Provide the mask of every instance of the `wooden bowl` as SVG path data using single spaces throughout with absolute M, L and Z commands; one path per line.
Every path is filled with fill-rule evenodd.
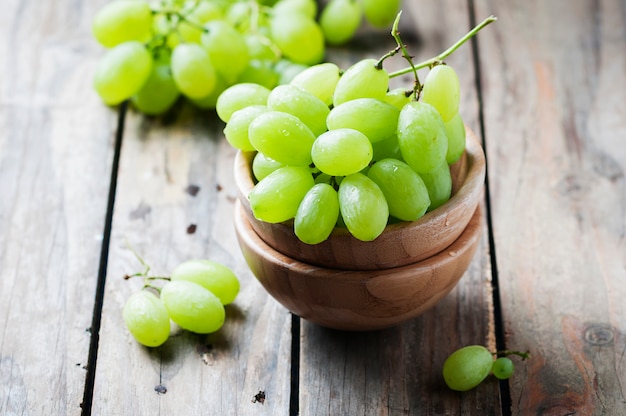
M 246 217 L 254 230 L 268 246 L 294 259 L 319 266 L 347 270 L 371 270 L 409 265 L 430 257 L 451 245 L 461 234 L 471 219 L 481 197 L 485 173 L 485 162 L 483 150 L 476 136 L 470 129 L 466 128 L 466 149 L 461 159 L 451 167 L 453 183 L 452 195 L 449 201 L 414 222 L 401 222 L 388 225 L 382 234 L 373 242 L 363 242 L 355 238 L 344 228 L 336 228 L 327 240 L 314 246 L 301 242 L 294 233 L 292 221 L 276 224 L 272 224 L 257 220 L 254 216 L 249 205 L 248 196 L 255 183 L 251 167 L 255 152 L 239 152 L 236 157 L 234 170 L 235 178 L 239 191 L 239 197 Z
M 378 270 L 341 270 L 321 267 L 296 260 L 274 249 L 261 239 L 249 221 L 242 204 L 237 201 L 235 213 L 235 228 L 241 250 L 252 272 L 270 295 L 293 313 L 316 324 L 334 329 L 359 331 L 380 329 L 393 326 L 417 316 L 435 304 L 451 291 L 468 267 L 480 240 L 482 215 L 478 206 L 460 236 L 441 252 L 414 264 Z

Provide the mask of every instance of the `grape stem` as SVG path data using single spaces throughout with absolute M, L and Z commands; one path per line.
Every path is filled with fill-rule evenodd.
M 477 25 L 465 35 L 446 50 L 438 55 L 429 59 L 419 63 L 397 71 L 390 73 L 388 77 L 392 78 L 416 71 L 417 70 L 422 68 L 431 67 L 441 63 L 446 58 L 449 56 L 486 26 L 496 21 L 496 17 L 492 15 L 487 18 Z

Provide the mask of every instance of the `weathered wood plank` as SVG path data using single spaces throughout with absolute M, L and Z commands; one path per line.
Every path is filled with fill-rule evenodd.
M 92 75 L 100 50 L 91 37 L 88 17 L 102 2 L 50 1 L 3 1 L 0 19 L 0 61 L 2 65 L 0 83 L 0 415 L 80 415 L 90 338 L 89 334 L 107 204 L 114 136 L 117 119 L 116 113 L 103 107 L 91 86 Z
M 493 415 L 500 414 L 499 390 L 497 381 L 489 380 L 475 390 L 462 394 L 450 391 L 445 385 L 441 376 L 441 368 L 446 357 L 454 350 L 468 344 L 483 344 L 495 349 L 494 329 L 492 309 L 490 261 L 485 225 L 483 239 L 470 268 L 457 287 L 435 307 L 423 315 L 398 327 L 376 332 L 362 333 L 348 333 L 328 330 L 302 321 L 300 372 L 300 415 L 330 415 L 471 414 L 476 413 Z M 404 41 L 417 56 L 416 61 L 430 58 L 448 47 L 469 30 L 470 22 L 467 6 L 459 1 L 424 3 L 405 2 L 401 28 Z M 477 98 L 471 44 L 466 44 L 446 61 L 458 71 L 462 88 L 462 115 L 466 123 L 475 131 L 479 131 Z M 396 44 L 387 33 L 378 33 L 384 40 L 373 43 L 370 36 L 354 42 L 371 42 L 369 55 L 380 56 Z M 356 60 L 361 57 L 340 52 L 330 57 L 346 65 L 348 59 Z M 411 75 L 393 81 L 395 85 L 412 86 Z M 396 69 L 406 66 L 400 59 L 393 60 Z
M 626 77 L 626 4 L 619 0 L 593 1 L 518 1 L 506 3 L 483 0 L 477 2 L 479 14 L 493 11 L 499 18 L 498 25 L 479 39 L 485 114 L 486 136 L 498 273 L 508 347 L 532 350 L 533 358 L 527 365 L 521 365 L 511 383 L 513 414 L 626 414 L 626 408 L 626 268 L 625 226 L 626 222 L 626 122 Z
M 93 402 L 93 415 L 128 414 L 143 415 L 160 414 L 268 415 L 288 413 L 290 386 L 291 316 L 268 296 L 250 273 L 238 247 L 232 223 L 233 205 L 236 195 L 232 171 L 235 152 L 222 136 L 223 125 L 213 113 L 196 111 L 185 105 L 174 112 L 168 125 L 130 111 L 125 127 L 106 286 L 98 363 Z M 143 348 L 132 339 L 123 323 L 121 313 L 126 298 L 142 286 L 141 280 L 123 281 L 123 275 L 141 270 L 141 266 L 126 246 L 126 240 L 151 265 L 157 275 L 166 275 L 181 261 L 196 258 L 209 258 L 231 267 L 239 275 L 242 290 L 234 304 L 228 307 L 226 323 L 216 334 L 197 336 L 179 331 L 161 347 L 154 349 Z M 258 391 L 265 391 L 265 404 L 251 402 Z M 188 231 L 193 223 L 195 232 Z

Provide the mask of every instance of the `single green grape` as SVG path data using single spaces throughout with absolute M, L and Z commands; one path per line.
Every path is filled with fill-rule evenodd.
M 361 0 L 364 15 L 366 19 L 372 26 L 383 29 L 391 26 L 400 10 L 402 1 L 400 0 Z
M 273 13 L 278 14 L 286 14 L 287 16 L 296 14 L 300 14 L 308 17 L 312 19 L 316 17 L 317 13 L 317 4 L 315 0 L 281 0 L 276 2 L 272 9 Z
M 447 65 L 437 65 L 431 69 L 424 80 L 422 94 L 422 101 L 432 105 L 440 114 L 444 122 L 450 121 L 454 115 L 458 113 L 460 101 L 460 88 L 458 76 L 453 68 Z
M 170 318 L 167 310 L 161 299 L 151 292 L 146 290 L 142 290 L 131 295 L 127 300 L 124 306 L 122 314 L 124 321 L 132 336 L 141 344 L 150 347 L 160 346 L 168 339 L 170 331 Z
M 510 378 L 514 372 L 514 364 L 512 360 L 507 357 L 499 357 L 493 362 L 491 370 L 495 377 L 501 380 L 505 380 Z
M 218 74 L 230 84 L 235 83 L 240 75 L 248 65 L 249 59 L 248 49 L 243 35 L 224 20 L 212 20 L 205 24 L 206 31 L 201 36 L 201 44 L 207 51 L 213 65 Z
M 376 183 L 361 173 L 356 173 L 347 176 L 341 181 L 338 193 L 341 217 L 349 231 L 354 237 L 362 241 L 371 241 L 377 238 L 385 229 L 389 216 L 389 209 L 383 193 Z
M 113 47 L 127 41 L 134 41 L 145 42 L 150 38 L 153 21 L 153 16 L 148 2 L 142 1 L 117 0 L 106 4 L 97 12 L 92 25 L 92 31 L 95 38 L 99 43 L 108 48 Z
M 337 222 L 339 214 L 339 203 L 337 191 L 331 185 L 324 183 L 316 183 L 306 194 L 300 204 L 296 213 L 294 221 L 294 231 L 297 237 L 306 244 L 317 244 L 323 242 L 329 237 Z
M 330 111 L 327 105 L 317 97 L 303 89 L 297 87 L 293 85 L 280 85 L 273 89 L 268 98 L 267 105 L 271 110 L 280 111 L 291 114 L 297 117 L 317 136 L 327 131 L 326 120 Z
M 205 288 L 217 296 L 224 306 L 233 302 L 240 290 L 240 283 L 233 271 L 226 266 L 217 262 L 209 260 L 188 260 L 178 265 L 173 271 L 171 275 L 171 280 L 176 281 L 180 280 L 193 282 Z
M 274 70 L 278 73 L 279 77 L 278 81 L 278 85 L 283 85 L 290 84 L 293 79 L 299 74 L 303 71 L 309 68 L 310 66 L 293 62 L 287 59 L 280 59 L 274 66 Z
M 158 115 L 164 113 L 176 102 L 180 95 L 172 76 L 169 59 L 160 59 L 154 63 L 152 70 L 148 78 L 142 87 L 136 94 L 132 96 L 131 101 L 136 108 L 143 113 L 149 115 Z
M 398 141 L 403 158 L 417 173 L 429 173 L 446 161 L 446 156 L 448 143 L 443 122 L 437 110 L 429 104 L 417 101 L 406 104 L 401 111 L 398 119 L 397 132 Z
M 253 215 L 258 219 L 270 223 L 279 223 L 294 218 L 297 212 L 300 203 L 306 194 L 314 185 L 314 180 L 308 167 L 292 166 L 284 166 L 274 171 L 257 183 L 248 196 Z
M 381 188 L 389 207 L 389 212 L 392 216 L 405 221 L 415 221 L 424 215 L 430 205 L 430 200 L 428 190 L 422 179 L 410 166 L 403 162 L 395 159 L 384 159 L 375 163 L 369 170 L 367 176 L 375 182 Z
M 287 165 L 304 166 L 310 165 L 312 161 L 311 154 L 311 150 L 316 137 L 309 128 L 297 117 L 287 113 L 276 111 L 268 111 L 259 115 L 250 123 L 248 132 L 250 142 L 254 148 L 280 163 Z
M 249 136 L 249 127 L 252 121 L 259 115 L 268 111 L 267 106 L 261 105 L 251 105 L 234 112 L 230 118 L 224 129 L 224 135 L 228 142 L 235 148 L 246 151 L 251 151 L 255 150 L 254 146 L 250 143 Z
M 332 45 L 340 45 L 345 43 L 353 38 L 361 23 L 363 13 L 360 4 L 354 0 L 330 0 L 322 12 L 319 20 L 326 42 Z
M 317 64 L 322 61 L 325 53 L 325 47 L 324 36 L 320 27 L 316 21 L 312 18 L 300 13 L 277 13 L 272 17 L 270 25 L 271 33 L 271 38 L 281 51 L 283 55 L 294 62 L 309 65 Z
M 390 158 L 399 160 L 403 160 L 402 156 L 398 142 L 397 135 L 394 135 L 384 140 L 372 143 L 373 153 L 373 161 L 379 161 L 386 158 Z
M 279 83 L 280 75 L 276 70 L 273 62 L 269 60 L 251 59 L 239 76 L 236 82 L 237 84 L 246 83 L 257 84 L 271 90 Z
M 394 106 L 399 110 L 401 110 L 407 104 L 412 101 L 413 91 L 409 90 L 405 88 L 394 88 L 387 92 L 386 97 L 385 95 L 384 101 Z
M 387 139 L 395 135 L 400 111 L 394 106 L 378 99 L 372 98 L 358 98 L 340 104 L 332 109 L 328 115 L 326 122 L 329 130 L 344 128 L 354 129 L 364 134 L 373 143 Z
M 340 78 L 340 71 L 337 65 L 333 63 L 321 63 L 310 67 L 302 71 L 291 80 L 291 84 L 301 88 L 316 96 L 328 106 L 333 105 L 333 97 L 336 86 Z
M 419 174 L 427 188 L 431 204 L 427 210 L 431 211 L 442 205 L 450 199 L 452 187 L 452 182 L 449 165 L 444 160 L 441 164 L 430 172 L 422 173 Z
M 210 291 L 196 283 L 184 280 L 174 280 L 165 284 L 161 290 L 161 298 L 171 319 L 182 328 L 200 334 L 206 334 L 214 332 L 221 328 L 225 320 L 225 310 L 219 298 Z
M 152 70 L 153 62 L 152 58 L 150 54 L 143 44 L 137 41 L 130 41 L 121 43 L 109 50 L 99 62 L 94 77 L 94 88 L 107 105 L 116 105 L 131 97 L 141 89 L 149 77 Z
M 333 103 L 336 106 L 348 101 L 359 98 L 375 98 L 380 100 L 384 100 L 389 86 L 389 75 L 386 70 L 377 67 L 378 61 L 374 59 L 368 58 L 360 61 L 349 67 L 338 80 L 333 97 Z
M 446 155 L 446 160 L 449 165 L 453 164 L 461 158 L 466 146 L 466 132 L 464 123 L 459 113 L 455 114 L 448 122 L 444 123 L 446 135 L 448 139 L 448 147 Z
M 226 89 L 219 97 L 216 104 L 216 111 L 221 120 L 227 123 L 234 112 L 250 105 L 266 105 L 270 90 L 264 86 L 252 83 L 238 83 Z
M 260 181 L 271 173 L 284 165 L 269 158 L 262 153 L 261 152 L 257 152 L 253 159 L 252 168 L 253 174 L 256 180 Z
M 363 133 L 352 129 L 343 128 L 328 131 L 320 135 L 313 144 L 311 151 L 311 156 L 314 164 L 322 172 L 332 176 L 346 176 L 360 171 L 366 167 L 372 159 L 373 153 L 371 141 Z
M 174 80 L 181 93 L 192 99 L 201 99 L 211 94 L 217 83 L 217 74 L 214 66 L 206 50 L 197 44 L 191 43 L 181 43 L 174 48 L 171 59 L 171 67 Z
M 458 391 L 467 391 L 477 386 L 489 375 L 494 361 L 491 353 L 485 347 L 478 345 L 470 345 L 455 351 L 445 360 L 443 367 L 443 378 L 450 389 Z

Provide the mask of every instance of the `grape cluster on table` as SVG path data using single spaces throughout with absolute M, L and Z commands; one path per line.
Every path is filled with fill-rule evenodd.
M 256 152 L 252 168 L 257 183 L 248 196 L 252 213 L 258 219 L 272 224 L 294 219 L 294 233 L 305 243 L 316 244 L 326 240 L 336 226 L 345 226 L 358 240 L 371 241 L 378 237 L 390 221 L 416 221 L 428 211 L 443 205 L 450 197 L 452 185 L 450 166 L 462 156 L 465 148 L 465 127 L 458 111 L 460 98 L 458 75 L 449 65 L 436 65 L 429 72 L 424 82 L 420 101 L 413 90 L 389 89 L 389 74 L 376 59 L 363 59 L 342 72 L 335 64 L 325 63 L 312 66 L 297 74 L 288 84 L 269 89 L 260 85 L 244 83 L 231 86 L 222 93 L 216 103 L 217 114 L 226 124 L 224 133 L 227 140 L 239 150 Z
M 330 0 L 320 11 L 316 0 L 163 0 L 149 2 L 145 0 L 113 0 L 98 11 L 93 23 L 93 33 L 96 40 L 108 49 L 98 64 L 94 80 L 94 88 L 107 105 L 117 105 L 130 99 L 134 107 L 149 116 L 165 113 L 182 95 L 201 108 L 213 109 L 220 93 L 233 84 L 246 82 L 257 83 L 270 88 L 287 82 L 296 74 L 311 65 L 319 63 L 324 59 L 327 44 L 339 45 L 350 41 L 364 21 L 376 27 L 385 28 L 390 25 L 400 8 L 401 0 Z
M 170 337 L 170 321 L 175 322 L 179 327 L 195 333 L 206 334 L 218 331 L 224 324 L 226 315 L 224 306 L 233 302 L 240 290 L 239 280 L 229 268 L 219 263 L 208 260 L 189 260 L 178 265 L 169 277 L 162 280 L 164 283 L 160 288 L 152 283 L 155 279 L 145 276 L 147 283 L 143 290 L 136 292 L 127 299 L 123 311 L 123 318 L 131 334 L 140 344 L 150 347 L 160 346 Z

